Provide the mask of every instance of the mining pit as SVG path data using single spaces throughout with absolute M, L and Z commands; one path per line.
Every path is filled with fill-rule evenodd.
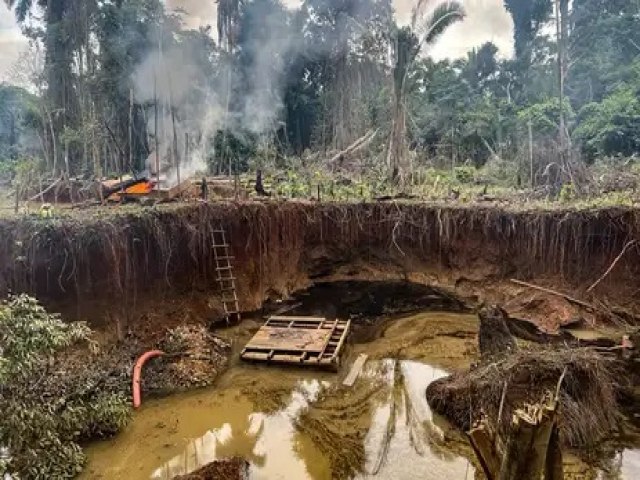
M 473 426 L 436 413 L 425 395 L 431 383 L 453 376 L 482 371 L 485 360 L 479 349 L 477 312 L 483 305 L 500 304 L 507 316 L 507 327 L 521 352 L 580 349 L 616 355 L 617 381 L 613 389 L 612 420 L 595 444 L 574 445 L 563 436 L 562 403 L 559 407 L 563 478 L 638 478 L 640 474 L 640 437 L 637 433 L 637 381 L 625 348 L 618 349 L 624 336 L 635 338 L 640 311 L 640 249 L 626 247 L 640 237 L 640 214 L 634 209 L 521 211 L 393 203 L 335 204 L 280 202 L 240 202 L 170 206 L 71 216 L 50 221 L 22 219 L 0 222 L 0 291 L 33 293 L 49 310 L 62 312 L 64 320 L 85 320 L 95 329 L 95 340 L 126 375 L 138 354 L 177 341 L 166 332 L 182 329 L 176 352 L 198 348 L 189 358 L 151 360 L 142 385 L 144 402 L 128 427 L 112 438 L 85 443 L 88 463 L 80 478 L 127 479 L 217 478 L 294 479 L 365 478 L 484 478 L 486 471 L 464 432 Z M 350 319 L 353 327 L 337 373 L 305 368 L 241 363 L 240 352 L 270 314 L 317 316 Z M 227 326 L 211 245 L 212 231 L 221 228 L 228 232 L 242 320 Z M 342 384 L 360 354 L 368 357 L 352 387 Z M 502 432 L 503 403 L 515 412 L 517 400 L 495 400 L 491 397 Z M 552 374 L 561 387 L 568 363 L 559 354 L 560 370 Z M 510 356 L 491 361 L 509 371 Z M 224 474 L 205 473 L 219 462 Z M 580 406 L 580 394 L 562 391 Z

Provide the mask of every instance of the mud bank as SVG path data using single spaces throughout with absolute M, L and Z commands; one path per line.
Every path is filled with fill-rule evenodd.
M 268 203 L 249 202 L 180 205 L 145 209 L 89 210 L 76 215 L 50 220 L 30 218 L 3 221 L 0 225 L 0 292 L 27 291 L 53 307 L 93 321 L 108 320 L 110 316 L 130 316 L 136 306 L 145 312 L 172 307 L 164 304 L 186 295 L 188 303 L 200 305 L 196 316 L 212 318 L 220 315 L 220 305 L 215 298 L 215 264 L 211 247 L 213 230 L 222 227 L 228 232 L 235 261 L 242 310 L 255 310 L 266 300 L 280 298 L 311 283 L 355 279 L 405 279 L 425 285 L 443 286 L 472 301 L 502 299 L 533 293 L 509 284 L 510 277 L 534 281 L 580 295 L 604 273 L 630 240 L 640 238 L 640 210 L 616 209 L 581 211 L 511 211 L 493 207 L 486 208 L 385 203 L 354 204 Z M 640 287 L 640 249 L 631 248 L 592 293 L 626 307 L 636 308 Z M 557 311 L 567 307 L 547 304 L 535 308 Z M 537 303 L 535 297 L 522 300 Z

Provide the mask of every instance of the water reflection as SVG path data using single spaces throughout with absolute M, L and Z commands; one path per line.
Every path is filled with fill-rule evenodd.
M 323 480 L 332 478 L 329 459 L 310 437 L 296 429 L 296 421 L 307 407 L 311 408 L 321 392 L 331 395 L 331 384 L 322 377 L 292 377 L 290 373 L 277 375 L 280 382 L 290 386 L 290 393 L 284 395 L 282 408 L 274 413 L 261 413 L 259 406 L 246 395 L 247 388 L 255 388 L 273 379 L 274 370 L 246 370 L 226 387 L 196 394 L 153 402 L 137 413 L 135 421 L 125 432 L 114 439 L 97 444 L 90 449 L 91 462 L 83 478 L 142 480 L 168 480 L 177 475 L 188 473 L 217 459 L 239 456 L 250 461 L 250 479 L 306 479 Z M 445 375 L 445 371 L 423 363 L 408 361 L 382 360 L 367 363 L 354 389 L 374 384 L 377 394 L 369 400 L 372 412 L 365 425 L 367 433 L 365 439 L 366 466 L 357 479 L 408 479 L 473 478 L 473 470 L 466 459 L 449 452 L 443 444 L 444 433 L 441 420 L 431 412 L 426 401 L 425 390 L 430 382 Z
M 608 461 L 606 466 L 597 476 L 598 480 L 635 480 L 640 478 L 640 450 L 634 449 L 628 449 L 617 453 L 612 459 Z
M 301 381 L 292 393 L 290 401 L 285 409 L 272 415 L 252 412 L 244 416 L 239 414 L 219 428 L 209 431 L 203 436 L 190 442 L 184 451 L 163 464 L 152 473 L 151 479 L 169 480 L 178 475 L 191 472 L 199 467 L 218 459 L 240 456 L 249 461 L 251 478 L 260 479 L 282 478 L 283 471 L 287 473 L 287 478 L 309 478 L 305 462 L 296 453 L 294 422 L 302 410 L 317 397 L 322 385 L 318 380 Z
M 365 472 L 356 477 L 360 479 L 375 477 L 385 479 L 473 478 L 473 469 L 467 460 L 449 452 L 443 445 L 444 433 L 426 402 L 425 391 L 429 383 L 446 375 L 445 371 L 420 362 L 387 360 L 370 361 L 363 370 L 360 382 L 375 381 L 384 389 L 383 399 L 375 408 L 365 442 L 367 458 Z M 208 431 L 202 436 L 189 442 L 182 452 L 156 468 L 151 475 L 151 479 L 168 480 L 177 475 L 190 472 L 217 459 L 239 456 L 249 460 L 251 479 L 292 478 L 298 479 L 315 478 L 330 478 L 329 471 L 315 468 L 309 464 L 318 458 L 300 455 L 300 436 L 296 434 L 295 422 L 302 410 L 315 400 L 323 386 L 329 386 L 316 380 L 302 381 L 296 386 L 286 407 L 273 415 L 244 411 L 228 419 L 220 427 Z
M 445 371 L 423 363 L 408 361 L 385 360 L 381 362 L 368 365 L 365 375 L 376 375 L 384 379 L 388 390 L 386 401 L 375 410 L 371 426 L 365 441 L 367 456 L 365 472 L 356 478 L 410 479 L 473 478 L 473 468 L 467 459 L 454 455 L 443 446 L 444 432 L 438 425 L 438 420 L 432 413 L 426 401 L 425 392 L 427 385 L 437 379 L 447 375 Z

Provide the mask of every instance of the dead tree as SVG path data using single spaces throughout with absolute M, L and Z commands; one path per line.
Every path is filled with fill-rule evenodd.
M 467 433 L 473 449 L 487 478 L 491 480 L 563 480 L 562 454 L 559 442 L 559 428 L 557 422 L 557 413 L 559 405 L 559 392 L 566 370 L 560 378 L 555 392 L 550 392 L 548 396 L 537 404 L 525 404 L 522 408 L 515 410 L 507 427 L 500 428 L 500 413 L 495 422 L 491 422 L 486 416 Z
M 258 169 L 256 173 L 256 182 L 255 187 L 256 193 L 260 196 L 271 196 L 271 193 L 266 191 L 263 184 L 262 177 L 262 173 L 261 169 Z

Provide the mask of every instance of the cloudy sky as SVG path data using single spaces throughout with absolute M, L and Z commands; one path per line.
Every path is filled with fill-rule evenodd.
M 461 0 L 467 12 L 467 18 L 447 31 L 433 48 L 431 55 L 436 58 L 456 58 L 462 56 L 471 48 L 492 40 L 499 48 L 502 56 L 512 56 L 512 20 L 504 8 L 502 0 Z M 27 43 L 15 21 L 13 14 L 8 11 L 4 1 L 0 1 L 0 81 L 7 79 L 8 71 L 20 53 L 26 49 Z M 187 24 L 192 27 L 214 23 L 216 7 L 214 0 L 165 0 L 170 8 L 181 7 L 190 14 Z M 403 23 L 408 20 L 412 8 L 418 0 L 393 0 L 398 20 Z M 295 7 L 300 4 L 300 0 L 284 0 L 285 4 Z

